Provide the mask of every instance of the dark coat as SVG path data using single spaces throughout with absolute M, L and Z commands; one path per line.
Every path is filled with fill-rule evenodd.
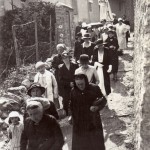
M 91 57 L 93 54 L 93 52 L 95 45 L 94 43 L 91 43 L 91 46 L 87 47 L 83 47 L 83 43 L 82 46 L 81 54 L 86 54 L 90 57 L 88 58 L 91 59 Z
M 91 106 L 93 106 L 93 102 L 98 98 L 104 97 L 103 96 L 98 86 L 91 83 L 90 84 L 86 84 L 86 88 L 84 91 L 80 91 L 76 86 L 71 92 L 71 102 L 70 106 L 72 114 L 73 122 L 73 133 L 72 146 L 72 150 L 105 150 L 103 132 L 103 130 L 100 116 L 99 111 L 95 112 L 91 112 L 90 109 Z M 106 103 L 106 99 L 104 98 L 102 102 L 99 105 L 99 110 L 100 110 L 104 107 Z M 95 124 L 93 121 L 93 116 L 96 116 L 97 123 Z
M 75 42 L 74 55 L 74 56 L 77 62 L 78 59 L 79 61 L 79 58 L 82 52 L 81 53 L 82 47 L 82 43 L 85 41 L 81 40 L 80 42 L 78 41 Z
M 118 71 L 118 52 L 117 51 L 119 47 L 117 38 L 113 37 L 112 38 L 108 37 L 108 39 L 104 42 L 106 42 L 108 47 L 110 50 L 112 58 L 112 73 L 117 73 Z M 114 46 L 116 48 L 112 49 L 110 48 L 110 46 Z
M 60 91 L 59 77 L 59 65 L 62 64 L 63 64 L 63 62 L 60 54 L 58 54 L 54 56 L 52 63 L 52 68 L 56 69 L 55 70 L 54 73 L 58 86 L 58 91 Z
M 118 23 L 118 19 L 114 19 L 113 21 L 113 25 L 116 25 Z
M 71 92 L 70 82 L 74 82 L 74 75 L 75 71 L 78 67 L 78 65 L 74 63 L 71 62 L 70 65 L 70 69 L 68 70 L 65 64 L 62 65 L 59 70 L 59 74 L 60 88 L 60 92 L 61 90 L 60 94 L 63 98 L 64 103 L 63 101 L 64 104 L 65 102 L 64 107 L 65 107 L 69 108 L 68 107 L 70 96 L 70 90 Z
M 101 64 L 105 65 L 103 67 L 104 81 L 104 83 L 107 96 L 108 95 L 111 93 L 110 80 L 109 73 L 107 73 L 107 71 L 109 67 L 109 65 L 112 65 L 112 58 L 111 53 L 108 48 L 104 48 L 104 55 L 103 62 Z M 98 62 L 98 49 L 96 46 L 93 53 L 92 64 L 94 64 L 94 62 Z
M 59 116 L 55 106 L 54 102 L 50 101 L 50 106 L 47 110 L 46 109 L 44 113 L 50 115 L 54 116 L 58 121 L 59 117 Z
M 47 115 L 43 115 L 43 117 L 41 121 L 40 121 L 38 125 L 34 125 L 36 124 L 29 118 L 28 117 L 25 121 L 24 128 L 21 138 L 21 149 L 19 150 L 62 150 L 63 144 L 64 144 L 64 140 L 62 132 L 59 125 L 55 119 L 54 117 Z

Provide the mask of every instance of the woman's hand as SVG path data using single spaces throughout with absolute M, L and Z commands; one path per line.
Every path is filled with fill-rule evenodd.
M 91 106 L 90 109 L 91 110 L 89 111 L 96 112 L 100 109 L 99 108 L 98 106 Z

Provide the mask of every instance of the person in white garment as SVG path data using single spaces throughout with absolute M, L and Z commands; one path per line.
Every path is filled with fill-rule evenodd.
M 118 40 L 118 42 L 120 50 L 121 51 L 125 49 L 126 49 L 126 44 L 127 46 L 126 41 L 126 32 L 130 30 L 130 26 L 127 25 L 123 23 L 123 21 L 121 17 L 120 19 L 119 17 L 118 22 L 115 26 L 116 28 L 116 32 Z
M 53 101 L 55 103 L 54 99 L 58 99 L 58 87 L 57 82 L 54 75 L 49 71 L 47 71 L 45 67 L 45 63 L 43 62 L 37 62 L 35 66 L 37 70 L 38 73 L 36 74 L 34 78 L 34 82 L 40 83 L 40 85 L 46 89 L 44 95 L 47 98 L 51 101 Z
M 75 75 L 78 74 L 83 74 L 87 75 L 88 81 L 90 83 L 94 83 L 98 85 L 99 83 L 99 78 L 95 67 L 90 65 L 89 64 L 89 56 L 85 54 L 81 54 L 83 55 L 80 55 L 79 64 L 80 62 L 80 67 L 79 68 L 75 70 Z
M 9 150 L 20 150 L 20 145 L 21 135 L 23 131 L 24 128 L 23 123 L 23 119 L 21 122 L 21 116 L 17 111 L 14 111 L 10 112 L 10 113 L 8 117 L 9 128 L 8 129 L 8 136 L 10 140 L 10 144 L 9 142 L 10 145 Z

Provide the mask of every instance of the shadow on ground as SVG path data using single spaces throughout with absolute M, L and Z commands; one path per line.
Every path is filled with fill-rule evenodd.
M 117 116 L 115 111 L 113 110 L 111 110 L 107 107 L 105 107 L 101 113 L 101 117 L 103 121 L 103 127 L 105 135 L 105 142 L 109 139 L 119 147 L 120 146 L 124 144 L 124 141 L 126 137 L 123 133 L 122 135 L 121 132 L 126 130 L 126 125 L 124 121 L 120 120 Z

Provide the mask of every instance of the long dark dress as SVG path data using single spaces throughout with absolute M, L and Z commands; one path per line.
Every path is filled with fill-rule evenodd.
M 103 67 L 104 81 L 105 90 L 107 95 L 109 95 L 111 92 L 110 81 L 110 77 L 108 71 L 107 73 L 110 64 L 111 66 L 112 64 L 112 57 L 110 52 L 108 48 L 104 48 L 104 52 L 103 61 L 101 64 L 105 65 Z M 98 62 L 98 49 L 96 46 L 93 53 L 92 64 L 94 64 L 94 62 Z
M 73 131 L 72 146 L 72 150 L 105 150 L 104 142 L 103 129 L 100 116 L 99 111 L 95 112 L 94 113 L 90 111 L 90 107 L 92 106 L 94 101 L 99 97 L 100 98 L 103 96 L 98 86 L 95 85 L 91 83 L 88 85 L 87 85 L 85 90 L 84 91 L 80 91 L 76 86 L 71 92 L 71 109 L 73 121 Z M 106 103 L 106 100 L 105 97 L 99 106 L 99 110 L 100 110 L 104 107 Z M 95 115 L 96 119 L 96 123 L 97 124 L 93 123 L 93 115 Z
M 79 58 L 81 54 L 82 46 L 83 40 L 79 41 L 77 40 L 75 43 L 74 54 L 74 58 L 75 56 L 76 61 L 80 59 Z
M 112 73 L 117 73 L 118 71 L 118 55 L 117 51 L 119 47 L 117 38 L 113 37 L 112 38 L 108 37 L 106 41 L 107 45 L 111 52 L 112 58 Z M 115 48 L 116 49 L 111 49 L 110 46 L 114 46 Z
M 95 44 L 91 42 L 91 45 L 88 47 L 84 47 L 82 43 L 82 49 L 81 54 L 87 54 L 89 57 L 90 60 L 92 55 L 93 55 L 93 51 L 95 46 Z
M 56 69 L 55 70 L 54 74 L 58 85 L 58 90 L 60 93 L 60 89 L 59 78 L 59 65 L 62 64 L 63 64 L 63 62 L 60 54 L 58 54 L 54 56 L 52 63 L 52 68 Z
M 70 90 L 71 92 L 70 82 L 74 82 L 74 75 L 75 71 L 78 67 L 78 65 L 74 63 L 71 62 L 70 64 L 70 68 L 69 71 L 65 64 L 62 65 L 59 70 L 59 75 L 60 87 L 61 91 L 60 94 L 63 98 L 63 107 L 66 112 L 67 113 L 68 113 L 68 109 L 70 97 Z
M 28 117 L 25 121 L 24 128 L 21 138 L 21 146 L 20 150 L 62 150 L 62 149 L 64 142 L 63 135 L 59 125 L 55 119 L 51 116 L 47 115 L 43 115 L 43 117 L 41 121 L 37 124 L 36 124 L 29 118 Z

